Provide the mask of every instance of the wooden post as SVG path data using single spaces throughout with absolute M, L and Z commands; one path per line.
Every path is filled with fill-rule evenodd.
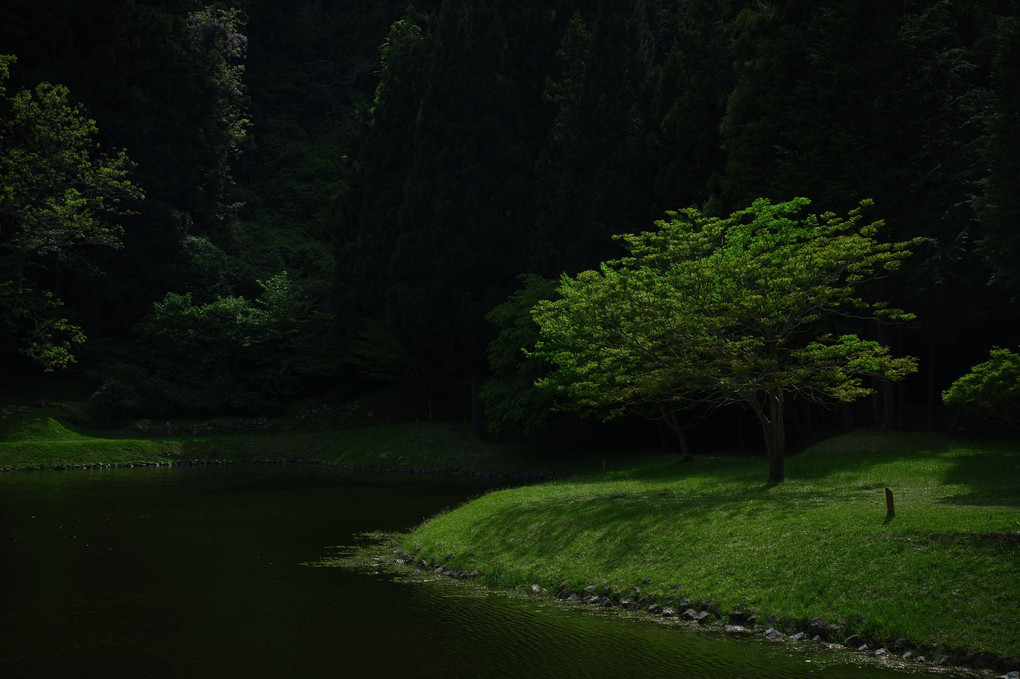
M 894 508 L 893 492 L 886 486 L 885 491 L 887 514 L 887 519 L 891 519 L 895 515 Z
M 603 474 L 607 474 L 607 464 L 606 460 L 602 460 L 602 470 Z

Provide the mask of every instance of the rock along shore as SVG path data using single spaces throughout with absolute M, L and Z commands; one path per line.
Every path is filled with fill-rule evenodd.
M 549 597 L 566 604 L 645 616 L 665 622 L 681 623 L 734 636 L 759 637 L 771 643 L 790 643 L 800 650 L 816 650 L 851 653 L 863 660 L 955 674 L 959 676 L 978 676 L 1020 679 L 1020 658 L 951 648 L 943 645 L 921 645 L 904 638 L 887 641 L 871 638 L 817 618 L 798 620 L 773 615 L 762 617 L 755 613 L 736 610 L 723 611 L 712 599 L 693 601 L 681 593 L 682 586 L 675 584 L 660 588 L 648 578 L 641 584 L 647 591 L 635 586 L 624 592 L 607 583 L 588 585 L 578 591 L 572 591 L 563 584 L 551 592 L 536 583 L 525 589 L 515 588 L 517 594 Z M 377 563 L 396 572 L 421 577 L 441 576 L 455 580 L 470 580 L 481 577 L 481 571 L 459 569 L 447 566 L 454 558 L 453 553 L 441 558 L 408 553 L 398 550 L 390 557 L 376 556 Z

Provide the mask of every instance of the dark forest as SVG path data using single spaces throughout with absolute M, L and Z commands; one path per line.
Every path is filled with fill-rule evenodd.
M 16 382 L 48 370 L 70 370 L 92 384 L 95 404 L 111 419 L 226 413 L 270 415 L 311 394 L 353 402 L 367 393 L 386 393 L 392 419 L 464 421 L 480 436 L 551 436 L 592 429 L 598 421 L 556 411 L 555 397 L 535 387 L 544 367 L 524 353 L 539 336 L 529 310 L 554 294 L 559 281 L 626 254 L 614 235 L 645 231 L 670 211 L 695 206 L 707 215 L 725 216 L 763 197 L 775 202 L 807 197 L 813 211 L 843 214 L 869 199 L 868 219 L 885 221 L 882 239 L 918 242 L 896 273 L 876 283 L 875 295 L 916 316 L 902 323 L 862 322 L 852 331 L 918 360 L 918 372 L 851 406 L 835 409 L 804 403 L 786 413 L 799 433 L 841 422 L 910 429 L 953 426 L 940 394 L 996 347 L 1015 348 L 1020 340 L 1020 19 L 1017 3 L 992 0 L 767 2 L 728 0 L 458 0 L 353 2 L 240 0 L 209 5 L 188 0 L 7 1 L 0 17 L 0 54 L 9 55 L 0 93 L 0 378 Z M 738 408 L 689 418 L 722 446 L 734 445 L 747 415 Z M 639 418 L 623 425 L 629 435 L 657 437 L 656 427 Z

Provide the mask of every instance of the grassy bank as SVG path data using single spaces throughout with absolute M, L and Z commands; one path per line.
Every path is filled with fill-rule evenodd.
M 723 620 L 729 611 L 752 613 L 775 627 L 816 618 L 841 626 L 833 638 L 858 634 L 881 644 L 905 637 L 924 653 L 967 654 L 982 650 L 1001 656 L 1020 656 L 1020 634 L 1015 629 L 1020 595 L 1020 444 L 976 443 L 935 435 L 860 431 L 832 439 L 788 460 L 786 483 L 765 486 L 765 460 L 760 457 L 698 457 L 692 465 L 663 454 L 591 454 L 480 442 L 468 437 L 465 425 L 403 424 L 350 427 L 301 415 L 265 423 L 269 430 L 193 435 L 204 421 L 174 421 L 170 436 L 156 428 L 143 435 L 133 427 L 97 430 L 72 404 L 41 402 L 33 406 L 7 407 L 0 422 L 0 469 L 43 469 L 107 465 L 171 464 L 195 461 L 312 461 L 363 470 L 498 474 L 545 479 L 534 485 L 496 492 L 438 517 L 397 540 L 397 548 L 453 569 L 481 571 L 483 583 L 505 590 L 537 584 L 550 593 L 561 587 L 583 596 L 587 586 L 622 597 L 639 588 L 644 596 L 689 598 L 696 609 L 707 598 Z M 887 520 L 884 487 L 894 491 L 896 514 Z
M 469 436 L 467 425 L 443 423 L 410 423 L 367 426 L 342 426 L 321 410 L 304 410 L 291 416 L 259 421 L 254 431 L 243 431 L 251 421 L 225 418 L 172 419 L 169 435 L 164 422 L 152 424 L 144 434 L 131 424 L 116 428 L 99 428 L 88 414 L 86 403 L 37 401 L 35 405 L 3 406 L 0 421 L 0 470 L 73 468 L 106 465 L 116 466 L 183 463 L 196 461 L 252 462 L 297 461 L 333 464 L 354 470 L 501 475 L 528 479 L 577 475 L 601 470 L 603 461 L 612 468 L 660 458 L 657 454 L 643 455 L 625 451 L 602 454 L 571 454 L 539 447 L 478 441 Z M 210 426 L 225 430 L 220 433 L 192 433 Z
M 763 459 L 702 458 L 687 466 L 668 459 L 602 475 L 499 491 L 428 522 L 400 541 L 403 551 L 447 563 L 447 568 L 482 571 L 485 584 L 504 589 L 537 584 L 551 593 L 561 586 L 582 596 L 588 586 L 628 596 L 636 586 L 643 595 L 689 597 L 696 607 L 709 598 L 718 612 L 741 611 L 802 624 L 814 617 L 841 627 L 833 636 L 842 639 L 854 633 L 884 645 L 904 637 L 923 652 L 963 656 L 980 650 L 1003 656 L 1020 656 L 1020 634 L 1016 626 L 1020 593 L 1020 448 L 1014 444 L 972 444 L 934 435 L 860 431 L 824 442 L 788 461 L 788 481 L 772 487 L 764 485 L 765 466 Z M 894 491 L 895 517 L 887 521 L 884 487 Z

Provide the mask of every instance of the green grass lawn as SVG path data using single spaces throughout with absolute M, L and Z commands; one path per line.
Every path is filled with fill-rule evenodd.
M 985 651 L 1008 656 L 1020 656 L 1020 445 L 970 443 L 936 435 L 860 431 L 826 441 L 789 460 L 785 483 L 767 487 L 764 458 L 701 458 L 687 465 L 665 458 L 623 471 L 496 492 L 429 521 L 401 540 L 401 549 L 443 559 L 450 554 L 449 567 L 482 571 L 485 583 L 502 589 L 537 584 L 550 591 L 562 585 L 577 593 L 587 585 L 610 585 L 614 591 L 683 595 L 697 603 L 712 598 L 722 611 L 742 610 L 801 622 L 816 617 L 881 643 L 904 637 L 921 646 L 943 644 L 948 651 Z M 888 486 L 895 494 L 895 517 L 887 522 L 884 488 Z
M 470 437 L 467 425 L 452 423 L 403 423 L 353 427 L 302 421 L 294 417 L 271 420 L 271 430 L 243 433 L 190 435 L 195 425 L 219 418 L 172 419 L 174 434 L 167 437 L 161 421 L 150 434 L 142 434 L 131 427 L 97 428 L 87 412 L 87 401 L 9 409 L 0 421 L 0 469 L 42 469 L 96 465 L 161 464 L 196 460 L 249 461 L 309 461 L 342 465 L 357 470 L 370 470 L 497 474 L 530 478 L 577 475 L 602 469 L 602 459 L 612 468 L 634 465 L 643 460 L 659 459 L 663 456 L 622 451 L 592 454 L 552 452 L 542 447 L 481 441 Z
M 101 465 L 123 465 L 165 463 L 179 456 L 180 447 L 176 441 L 124 436 L 111 437 L 87 433 L 82 429 L 61 419 L 64 413 L 53 407 L 34 408 L 27 414 L 8 414 L 0 423 L 0 469 L 18 469 L 23 468 L 44 469 Z
M 591 454 L 475 441 L 459 424 L 394 424 L 353 428 L 307 425 L 256 433 L 165 437 L 138 434 L 129 428 L 97 431 L 64 404 L 9 411 L 0 422 L 0 469 L 172 463 L 196 460 L 257 461 L 316 461 L 367 470 L 405 470 L 555 477 L 559 479 L 492 493 L 428 522 L 395 541 L 402 550 L 441 560 L 452 554 L 448 567 L 482 571 L 484 584 L 506 589 L 537 584 L 549 591 L 563 585 L 578 593 L 587 585 L 609 585 L 613 592 L 687 596 L 696 604 L 711 598 L 722 612 L 738 610 L 800 622 L 816 617 L 881 643 L 904 637 L 921 647 L 942 644 L 949 653 L 983 651 L 1020 657 L 1020 442 L 971 442 L 941 435 L 859 431 L 827 440 L 788 460 L 786 482 L 767 486 L 765 457 L 701 456 L 688 465 L 672 455 L 627 452 Z M 886 520 L 885 486 L 894 492 L 896 517 Z

